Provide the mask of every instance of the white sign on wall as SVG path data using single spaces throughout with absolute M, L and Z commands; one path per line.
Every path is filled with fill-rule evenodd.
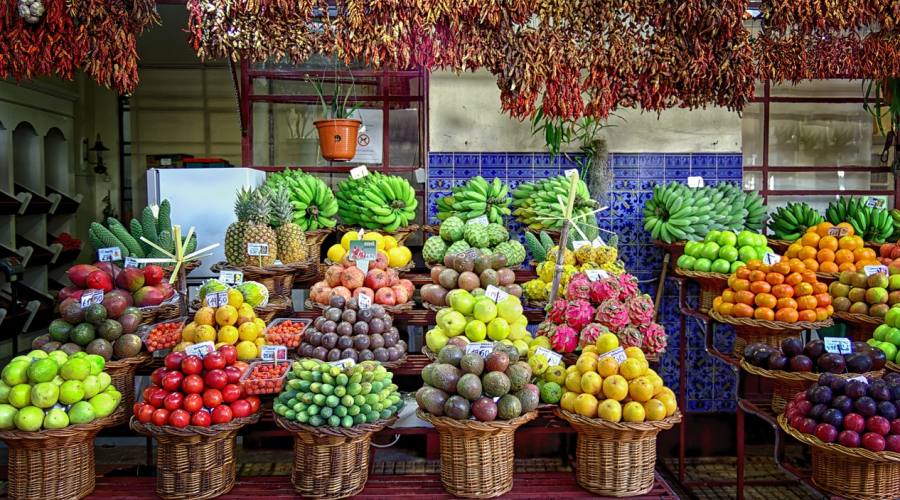
M 351 117 L 362 120 L 362 125 L 357 136 L 356 153 L 351 162 L 379 164 L 382 164 L 383 136 L 383 110 L 359 109 Z

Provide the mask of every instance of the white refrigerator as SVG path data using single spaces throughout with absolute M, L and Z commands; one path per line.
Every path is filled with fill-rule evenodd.
M 177 169 L 151 169 L 147 171 L 148 204 L 158 204 L 164 199 L 168 199 L 172 207 L 172 223 L 181 225 L 184 236 L 193 225 L 198 236 L 198 249 L 219 242 L 219 246 L 212 250 L 213 254 L 202 259 L 202 265 L 189 274 L 190 279 L 203 279 L 217 277 L 210 269 L 213 264 L 224 261 L 224 237 L 227 226 L 236 221 L 233 209 L 237 191 L 243 187 L 254 187 L 264 184 L 266 177 L 265 172 L 248 168 L 181 168 Z

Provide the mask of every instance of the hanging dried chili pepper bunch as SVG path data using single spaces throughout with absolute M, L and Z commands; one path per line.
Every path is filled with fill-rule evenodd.
M 41 0 L 45 13 L 32 25 L 17 13 L 18 0 L 0 0 L 0 78 L 31 79 L 41 76 L 56 76 L 71 80 L 77 70 L 82 69 L 100 84 L 112 88 L 121 93 L 130 93 L 138 84 L 136 38 L 147 26 L 158 21 L 154 0 L 84 0 L 68 2 L 64 0 Z
M 866 26 L 876 26 L 885 31 L 895 30 L 900 20 L 900 2 L 892 0 L 766 0 L 760 4 L 760 13 L 767 30 L 785 34 L 790 32 L 797 33 L 810 33 L 818 31 L 836 33 L 846 30 L 854 30 Z

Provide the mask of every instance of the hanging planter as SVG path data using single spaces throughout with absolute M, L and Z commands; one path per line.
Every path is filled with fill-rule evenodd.
M 357 102 L 348 107 L 348 102 L 354 90 L 353 83 L 343 93 L 340 83 L 335 84 L 334 92 L 328 102 L 321 80 L 311 80 L 307 75 L 307 81 L 312 84 L 319 98 L 323 114 L 326 118 L 314 122 L 318 132 L 320 148 L 323 158 L 330 161 L 350 161 L 356 154 L 357 135 L 362 122 L 352 116 L 360 106 Z

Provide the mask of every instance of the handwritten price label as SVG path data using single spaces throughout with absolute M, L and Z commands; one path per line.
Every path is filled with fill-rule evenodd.
M 206 305 L 213 308 L 217 308 L 228 304 L 228 292 L 217 292 L 215 293 L 211 293 L 206 295 L 205 299 Z
M 369 172 L 366 166 L 362 165 L 363 166 L 356 167 L 350 170 L 350 175 L 352 179 L 359 179 L 368 176 Z
M 110 262 L 122 260 L 121 248 L 117 247 L 98 248 L 98 260 L 102 262 Z
M 358 308 L 361 310 L 371 308 L 372 300 L 367 294 L 361 293 L 357 298 Z
M 852 345 L 849 338 L 833 337 L 824 337 L 824 345 L 826 352 L 838 354 L 848 354 L 852 353 Z
M 773 265 L 781 261 L 781 256 L 770 252 L 763 255 L 763 262 L 767 265 Z
M 705 182 L 703 176 L 689 176 L 687 179 L 687 183 L 688 187 L 693 188 L 700 188 L 705 186 Z
M 126 268 L 138 268 L 139 266 L 139 262 L 133 257 L 125 257 L 123 266 Z
M 350 242 L 349 247 L 349 259 L 354 262 L 356 266 L 365 273 L 368 273 L 369 263 L 375 259 L 377 250 L 375 240 L 355 240 Z
M 216 349 L 212 341 L 206 341 L 195 344 L 186 347 L 184 352 L 188 355 L 193 355 L 197 356 L 201 358 L 205 358 L 205 357 Z
M 627 359 L 627 355 L 622 347 L 617 348 L 612 350 L 599 356 L 598 360 L 607 357 L 613 357 L 617 362 L 621 364 Z
M 485 295 L 496 303 L 498 303 L 507 298 L 509 294 L 503 291 L 499 288 L 493 285 L 488 285 L 485 291 Z
M 243 280 L 243 274 L 241 271 L 229 270 L 222 270 L 220 272 L 218 280 L 223 283 L 229 285 L 237 285 L 242 284 Z
M 480 357 L 485 358 L 493 351 L 493 342 L 477 342 L 473 343 L 466 344 L 466 354 L 475 353 L 479 355 Z
M 562 355 L 551 350 L 541 347 L 537 347 L 534 354 L 539 354 L 545 356 L 548 361 L 548 366 L 554 366 L 559 365 L 562 361 Z
M 828 229 L 828 234 L 835 237 L 840 238 L 845 236 L 849 234 L 848 228 L 835 226 Z
M 488 219 L 486 215 L 483 215 L 470 220 L 466 223 L 481 225 L 486 225 L 489 223 Z
M 609 276 L 608 271 L 602 270 L 593 269 L 591 270 L 586 270 L 585 273 L 590 281 L 594 282 L 599 280 L 608 278 Z
M 287 361 L 287 350 L 286 346 L 276 345 L 265 345 L 261 347 L 260 357 L 264 361 L 268 361 L 272 362 L 277 361 Z
M 884 199 L 880 198 L 879 198 L 869 197 L 866 202 L 866 206 L 872 208 L 881 208 L 883 207 L 885 203 Z
M 249 243 L 247 246 L 247 251 L 248 255 L 253 256 L 269 256 L 269 248 L 268 244 L 262 243 Z
M 871 276 L 875 274 L 881 274 L 888 275 L 889 273 L 888 267 L 883 265 L 869 265 L 864 267 L 864 271 L 867 276 Z
M 337 366 L 347 368 L 355 366 L 356 362 L 350 358 L 345 358 L 345 359 L 329 362 L 327 363 L 332 366 Z
M 91 289 L 83 292 L 83 293 L 80 299 L 80 304 L 82 309 L 86 308 L 94 304 L 98 304 L 102 303 L 104 295 L 103 291 L 98 289 Z

